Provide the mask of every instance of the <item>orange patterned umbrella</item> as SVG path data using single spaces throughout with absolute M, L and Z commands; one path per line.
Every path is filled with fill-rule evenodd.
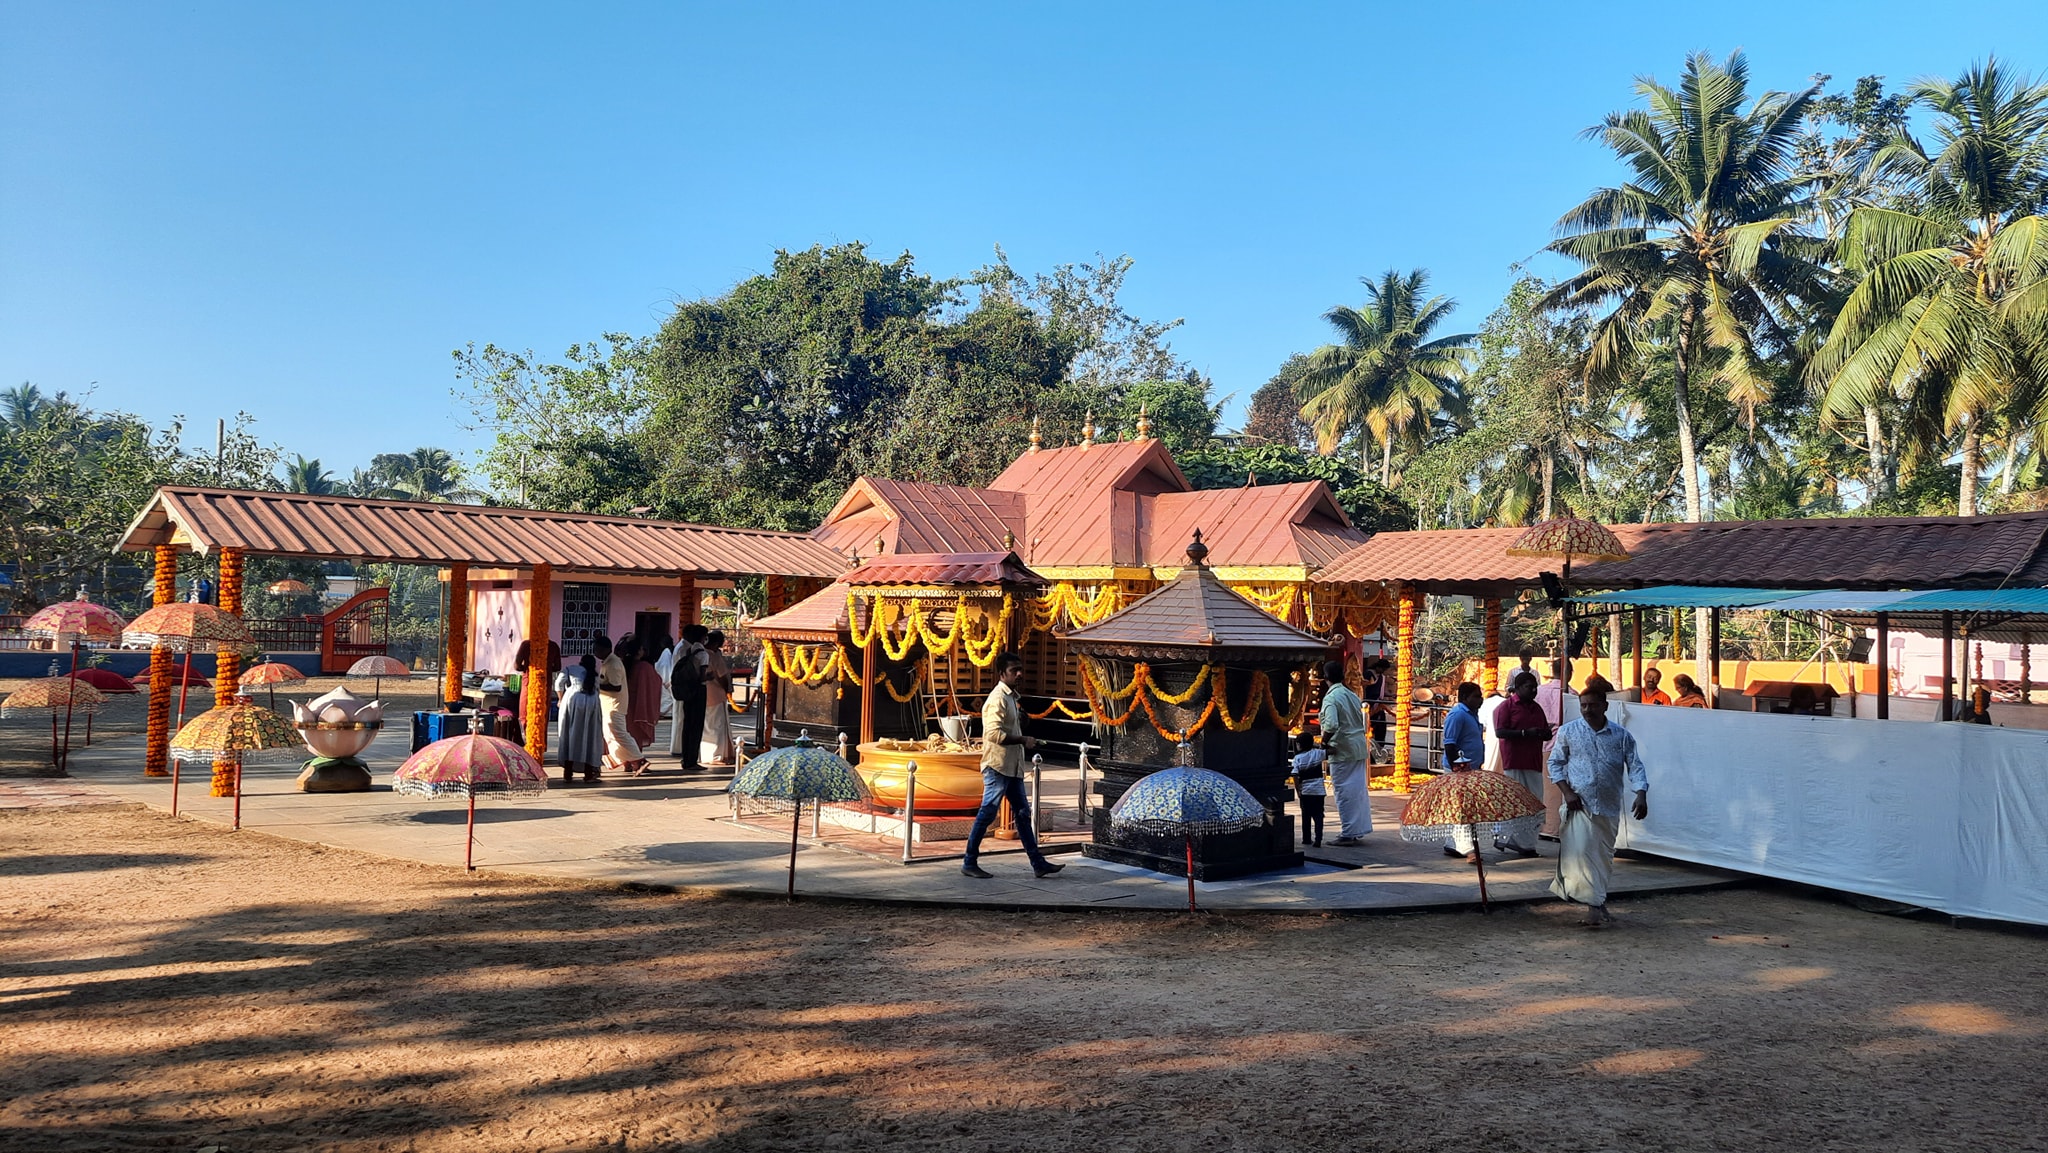
M 123 636 L 126 643 L 140 647 L 159 645 L 181 652 L 253 645 L 256 639 L 241 619 L 214 606 L 197 602 L 179 602 L 153 607 L 128 624 Z
M 240 764 L 253 758 L 296 757 L 300 749 L 300 736 L 289 720 L 276 713 L 238 697 L 236 703 L 207 710 L 182 727 L 169 744 L 174 762 L 227 760 L 235 762 L 234 785 L 234 829 L 240 828 L 241 788 Z M 175 814 L 178 776 L 173 772 L 173 810 Z
M 1477 843 L 1484 829 L 1490 827 L 1495 837 L 1518 839 L 1534 831 L 1545 813 L 1542 801 L 1503 773 L 1472 770 L 1448 772 L 1417 789 L 1399 816 L 1403 840 L 1439 843 L 1449 840 L 1460 828 L 1469 829 Z M 1487 903 L 1483 858 L 1475 850 L 1471 856 L 1477 865 L 1483 909 Z
M 55 637 L 61 640 L 119 640 L 127 623 L 112 610 L 86 600 L 86 593 L 81 587 L 75 599 L 51 605 L 33 614 L 23 624 L 23 631 L 34 635 Z
M 266 590 L 273 595 L 300 594 L 308 593 L 311 589 L 304 582 L 294 579 L 284 579 L 271 583 Z
M 106 700 L 105 694 L 87 682 L 75 682 L 69 677 L 60 676 L 32 680 L 0 702 L 0 713 L 11 714 L 25 710 L 50 711 L 65 710 L 73 707 L 89 710 L 95 709 Z
M 1629 554 L 1618 538 L 1610 529 L 1590 519 L 1569 516 L 1547 520 L 1531 527 L 1515 539 L 1505 551 L 1510 556 L 1562 557 L 1568 565 L 1573 561 L 1595 562 L 1628 560 Z
M 268 686 L 270 691 L 269 707 L 275 708 L 275 686 L 288 683 L 301 682 L 307 679 L 303 672 L 291 665 L 274 661 L 255 665 L 239 677 L 238 684 L 245 689 L 260 686 Z

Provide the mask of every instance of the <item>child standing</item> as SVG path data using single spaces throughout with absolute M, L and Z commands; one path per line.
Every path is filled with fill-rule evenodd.
M 1302 843 L 1314 847 L 1322 846 L 1327 787 L 1325 779 L 1325 752 L 1315 745 L 1315 738 L 1304 732 L 1296 737 L 1298 753 L 1292 760 L 1292 783 L 1297 795 L 1302 815 Z

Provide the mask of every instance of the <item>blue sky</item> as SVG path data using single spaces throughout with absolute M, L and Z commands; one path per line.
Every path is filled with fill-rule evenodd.
M 711 296 L 770 264 L 775 249 L 860 240 L 883 258 L 907 249 L 933 275 L 966 274 L 1001 244 L 1024 272 L 1105 253 L 1135 257 L 1125 304 L 1146 319 L 1186 318 L 1173 346 L 1242 403 L 1288 354 L 1323 342 L 1322 310 L 1361 298 L 1358 278 L 1391 267 L 1425 267 L 1462 306 L 1453 324 L 1475 329 L 1563 211 L 1618 171 L 1579 131 L 1630 100 L 1635 75 L 1674 79 L 1688 50 L 1746 50 L 1759 88 L 1803 87 L 1811 73 L 1884 74 L 1894 86 L 1995 53 L 2028 71 L 2048 70 L 2048 27 L 2033 4 L 1979 4 L 1953 16 L 1929 4 L 1723 3 L 1702 8 L 1529 4 L 1329 5 L 1073 4 L 836 5 L 0 3 L 0 385 L 29 381 L 161 421 L 182 412 L 208 440 L 213 417 L 252 412 L 258 435 L 345 472 L 377 452 L 481 445 L 452 389 L 451 349 L 471 340 L 555 355 L 606 330 L 651 332 L 675 300 Z

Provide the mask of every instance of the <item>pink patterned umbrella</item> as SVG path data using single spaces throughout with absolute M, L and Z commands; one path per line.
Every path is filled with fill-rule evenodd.
M 549 787 L 546 769 L 521 746 L 497 737 L 471 734 L 445 738 L 427 745 L 407 759 L 393 775 L 396 792 L 423 797 L 463 796 L 468 804 L 466 868 L 473 872 L 475 798 L 480 794 L 506 796 L 544 795 Z
M 90 641 L 115 641 L 120 639 L 127 622 L 110 609 L 87 601 L 85 588 L 80 587 L 75 599 L 51 605 L 30 616 L 23 626 L 25 633 L 55 638 L 60 644 L 67 643 L 71 650 L 71 677 L 75 681 L 78 674 L 79 651 L 82 643 Z M 72 718 L 72 709 L 67 705 L 63 742 L 64 757 L 67 762 Z
M 373 694 L 381 695 L 381 679 L 386 677 L 397 678 L 409 678 L 414 675 L 412 669 L 402 661 L 384 655 L 374 655 L 361 658 L 352 664 L 345 675 L 351 678 L 374 678 Z

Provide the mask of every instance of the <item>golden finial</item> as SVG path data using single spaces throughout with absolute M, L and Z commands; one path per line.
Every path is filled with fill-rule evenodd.
M 1151 434 L 1151 425 L 1146 406 L 1141 404 L 1141 408 L 1136 425 L 1136 439 L 1141 440 L 1149 439 Z
M 1210 550 L 1203 542 L 1201 530 L 1198 528 L 1193 531 L 1193 539 L 1187 550 L 1187 555 L 1192 565 L 1197 568 L 1203 567 L 1204 561 Z
M 1013 531 L 1006 531 L 1003 537 L 1003 544 L 1006 551 L 1010 552 L 1014 552 L 1016 545 L 1016 538 Z
M 1034 416 L 1033 423 L 1030 431 L 1028 452 L 1035 453 L 1041 450 L 1042 442 L 1041 422 L 1039 417 Z
M 1085 448 L 1093 444 L 1096 431 L 1094 423 L 1092 408 L 1087 411 L 1086 418 L 1082 432 L 1082 438 L 1080 442 L 1080 447 Z
M 873 543 L 875 556 L 883 555 L 886 550 L 886 546 L 884 538 L 878 534 Z

